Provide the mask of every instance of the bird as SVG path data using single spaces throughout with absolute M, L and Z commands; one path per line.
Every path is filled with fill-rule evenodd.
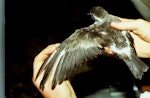
M 54 70 L 54 74 L 52 78 L 52 85 L 51 90 L 55 89 L 56 86 L 61 84 L 63 81 L 67 80 L 72 73 L 81 67 L 83 63 L 87 62 L 96 58 L 99 56 L 104 55 L 108 55 L 110 54 L 106 52 L 106 47 L 111 51 L 113 52 L 114 57 L 116 57 L 125 62 L 131 72 L 136 79 L 140 79 L 141 80 L 144 74 L 144 72 L 148 72 L 149 66 L 140 59 L 137 55 L 134 45 L 134 41 L 131 35 L 130 36 L 130 31 L 126 30 L 119 30 L 115 29 L 110 26 L 110 23 L 115 21 L 120 22 L 118 18 L 113 16 L 106 11 L 103 7 L 99 6 L 95 6 L 90 9 L 88 13 L 94 21 L 92 24 L 86 27 L 80 28 L 75 30 L 70 36 L 60 43 L 60 47 L 59 45 L 56 50 L 50 55 L 42 65 L 39 70 L 37 74 L 36 79 L 37 79 L 39 75 L 44 71 L 44 75 L 40 83 L 40 84 L 39 88 L 43 90 L 44 90 L 45 83 L 46 83 L 49 77 L 52 73 L 52 70 Z

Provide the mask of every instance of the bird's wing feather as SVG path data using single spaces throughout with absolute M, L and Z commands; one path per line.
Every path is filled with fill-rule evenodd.
M 76 30 L 76 31 L 69 37 L 64 41 L 61 44 L 55 52 L 50 56 L 49 57 L 41 67 L 37 76 L 44 70 L 45 71 L 44 76 L 41 82 L 40 87 L 42 89 L 44 89 L 44 85 L 50 74 L 50 73 L 55 66 L 55 70 L 52 83 L 52 89 L 54 89 L 56 85 L 61 83 L 65 80 L 66 80 L 69 75 L 70 75 L 72 71 L 77 69 L 81 64 L 89 60 L 97 57 L 97 56 L 102 54 L 102 48 L 100 41 L 101 43 L 101 39 L 96 35 L 94 38 L 94 32 L 90 33 L 88 29 L 84 28 Z

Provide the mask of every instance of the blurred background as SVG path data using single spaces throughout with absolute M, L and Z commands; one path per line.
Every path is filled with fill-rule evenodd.
M 5 74 L 5 94 L 7 98 L 43 98 L 32 83 L 32 79 L 33 61 L 35 56 L 43 49 L 49 44 L 61 42 L 71 34 L 77 29 L 83 27 L 88 26 L 94 22 L 87 14 L 90 8 L 97 5 L 101 6 L 105 9 L 111 14 L 121 17 L 137 19 L 140 18 L 147 19 L 143 15 L 139 13 L 139 12 L 130 0 L 62 0 L 6 0 L 5 15 Z M 99 65 L 98 71 L 102 72 L 100 74 L 94 73 L 95 78 L 91 78 L 83 74 L 75 77 L 72 83 L 78 96 L 83 97 L 88 92 L 95 92 L 87 89 L 87 91 L 80 89 L 88 86 L 84 84 L 91 84 L 91 88 L 95 87 L 91 81 L 97 81 L 101 85 L 115 83 L 119 80 L 124 81 L 123 85 L 124 84 L 135 81 L 132 76 L 128 69 L 124 63 L 111 58 L 104 57 L 100 57 L 100 59 L 95 61 L 92 65 Z M 141 85 L 150 85 L 150 80 L 149 76 L 150 74 L 150 70 L 144 75 L 143 80 L 137 82 Z M 148 64 L 150 64 L 150 62 L 147 58 L 142 60 Z M 81 78 L 86 81 L 80 83 Z M 87 73 L 91 75 L 91 73 Z

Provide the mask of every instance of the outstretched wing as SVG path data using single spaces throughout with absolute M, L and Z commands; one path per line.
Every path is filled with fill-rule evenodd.
M 72 71 L 76 70 L 81 64 L 89 60 L 97 57 L 97 56 L 102 54 L 102 49 L 103 47 L 101 45 L 101 40 L 98 33 L 96 32 L 89 32 L 89 28 L 83 28 L 75 31 L 72 35 L 62 42 L 60 46 L 58 47 L 56 51 L 52 53 L 49 57 L 44 63 L 41 67 L 37 75 L 38 76 L 42 71 L 46 71 L 44 72 L 44 76 L 42 80 L 40 85 L 40 89 L 44 89 L 44 85 L 48 78 L 50 74 L 51 71 L 52 73 L 52 70 L 55 70 L 52 82 L 52 89 L 54 89 L 56 85 L 61 83 L 65 80 L 66 80 L 69 75 L 70 75 Z

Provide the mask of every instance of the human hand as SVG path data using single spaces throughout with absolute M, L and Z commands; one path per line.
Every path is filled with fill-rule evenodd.
M 45 98 L 76 98 L 76 96 L 72 87 L 69 81 L 65 81 L 61 84 L 56 86 L 57 87 L 53 90 L 51 90 L 51 85 L 52 87 L 51 83 L 52 81 L 52 77 L 51 75 L 45 85 L 45 89 L 42 91 L 43 90 L 39 89 L 39 86 L 44 74 L 42 72 L 39 76 L 35 82 L 35 78 L 39 69 L 48 56 L 60 45 L 58 44 L 53 44 L 51 45 L 50 45 L 40 52 L 35 58 L 33 64 L 33 76 L 32 80 L 34 84 L 43 96 Z
M 120 18 L 120 17 L 118 18 L 122 21 L 120 22 L 112 22 L 110 25 L 114 28 L 115 28 L 119 30 L 128 30 L 132 33 L 130 33 L 134 40 L 134 43 L 136 51 L 139 57 L 145 58 L 149 58 L 150 56 L 150 50 L 149 52 L 150 46 L 150 22 L 146 21 L 142 19 L 138 19 L 134 20 L 135 19 L 130 19 Z

